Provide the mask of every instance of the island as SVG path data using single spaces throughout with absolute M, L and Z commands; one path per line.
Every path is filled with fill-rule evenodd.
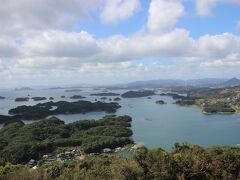
M 203 107 L 203 112 L 207 114 L 216 113 L 234 113 L 237 111 L 230 106 L 230 105 L 225 102 L 219 102 L 217 103 L 209 104 L 205 104 Z
M 105 93 L 98 93 L 90 94 L 90 96 L 117 96 L 121 95 L 117 93 L 107 92 Z
M 112 100 L 116 101 L 121 101 L 121 98 L 117 97 Z
M 124 98 L 134 98 L 141 97 L 145 97 L 153 95 L 155 95 L 155 92 L 151 90 L 141 90 L 137 91 L 128 91 L 122 94 L 121 96 Z
M 166 102 L 162 100 L 158 100 L 154 103 L 162 105 L 165 104 L 166 104 Z
M 47 100 L 47 98 L 45 97 L 33 97 L 30 99 L 33 99 L 35 101 L 40 101 Z
M 2 96 L 1 97 L 0 95 L 0 100 L 2 100 L 6 98 Z
M 80 89 L 68 89 L 70 90 L 65 90 L 65 92 L 79 92 L 83 90 Z
M 86 98 L 86 97 L 79 95 L 74 95 L 69 98 L 71 99 L 82 99 Z
M 13 121 L 18 119 L 17 118 L 13 116 L 10 116 L 0 115 L 0 124 L 3 124 L 9 121 Z
M 98 120 L 82 120 L 67 124 L 63 121 L 55 117 L 40 120 L 31 124 L 25 124 L 21 121 L 9 124 L 0 130 L 0 165 L 9 162 L 14 164 L 19 163 L 26 164 L 30 159 L 40 160 L 43 155 L 57 151 L 63 148 L 76 146 L 80 148 L 80 151 L 88 154 L 93 153 L 101 153 L 104 148 L 111 148 L 122 147 L 133 142 L 130 137 L 132 136 L 131 123 L 132 119 L 128 116 L 118 116 L 110 115 Z
M 71 102 L 62 101 L 54 102 L 52 101 L 44 103 L 40 103 L 33 106 L 29 106 L 23 105 L 9 110 L 9 114 L 15 116 L 19 119 L 30 120 L 36 120 L 47 117 L 51 115 L 63 114 L 67 114 L 84 113 L 98 111 L 104 111 L 108 113 L 117 112 L 115 111 L 121 107 L 118 103 L 114 102 L 109 103 L 101 102 L 94 102 L 79 100 L 81 101 Z M 52 107 L 56 107 L 53 110 Z
M 16 97 L 15 102 L 24 102 L 29 101 L 29 97 L 19 97 L 21 98 L 17 98 Z
M 201 108 L 203 113 L 209 114 L 214 113 L 231 113 L 240 112 L 240 86 L 235 86 L 237 87 L 216 88 L 198 88 L 196 87 L 187 89 L 184 93 L 187 95 L 185 96 L 178 96 L 178 98 L 176 102 L 176 104 L 186 106 L 191 105 L 196 106 Z
M 169 96 L 173 98 L 174 99 L 182 99 L 186 97 L 186 96 L 181 95 L 174 93 L 161 93 L 160 96 Z
M 49 100 L 54 100 L 54 98 L 53 97 L 49 97 Z
M 65 98 L 67 96 L 62 95 L 61 98 Z

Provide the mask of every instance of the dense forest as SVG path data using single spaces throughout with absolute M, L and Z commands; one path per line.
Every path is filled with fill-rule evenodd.
M 44 103 L 40 103 L 33 106 L 25 106 L 27 105 L 19 106 L 17 107 L 9 110 L 9 114 L 14 115 L 16 119 L 17 118 L 27 120 L 31 120 L 44 118 L 51 115 L 63 114 L 84 113 L 96 111 L 114 112 L 119 108 L 121 107 L 118 103 L 114 102 L 108 103 L 97 101 L 98 102 L 94 102 L 79 100 L 81 101 L 72 102 L 62 101 L 54 102 L 52 101 Z
M 150 150 L 144 147 L 138 149 L 132 152 L 132 154 L 128 159 L 117 155 L 101 156 L 103 155 L 90 156 L 80 161 L 67 161 L 63 163 L 51 162 L 46 163 L 41 162 L 36 170 L 25 167 L 21 165 L 16 165 L 8 164 L 5 166 L 0 167 L 0 179 L 8 180 L 9 179 L 15 179 L 19 180 L 24 179 L 74 179 L 83 179 L 90 180 L 94 179 L 103 180 L 109 180 L 113 179 L 120 180 L 146 180 L 150 179 L 169 180 L 198 180 L 223 179 L 236 180 L 240 178 L 240 148 L 220 147 L 213 147 L 205 149 L 196 145 L 190 145 L 186 143 L 180 144 L 177 143 L 173 148 L 172 152 L 167 152 L 159 148 Z
M 43 155 L 54 151 L 60 147 L 80 146 L 83 153 L 91 153 L 102 152 L 102 149 L 107 148 L 112 148 L 121 147 L 132 142 L 131 138 L 132 134 L 131 125 L 131 117 L 127 116 L 106 116 L 99 120 L 88 120 L 78 121 L 68 124 L 64 124 L 64 122 L 54 117 L 49 119 L 44 119 L 34 123 L 24 125 L 23 121 L 11 123 L 0 130 L 0 165 L 4 165 L 9 162 L 14 164 L 27 162 L 31 159 L 39 159 Z
M 153 95 L 155 95 L 155 92 L 152 90 L 141 90 L 137 91 L 128 91 L 122 94 L 121 96 L 124 98 L 134 98 L 141 97 L 145 97 Z

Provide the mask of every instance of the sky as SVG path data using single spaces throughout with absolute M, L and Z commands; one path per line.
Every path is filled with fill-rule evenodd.
M 111 84 L 128 82 L 140 80 L 165 79 L 187 79 L 240 77 L 240 0 L 87 0 L 1 0 L 0 14 L 0 87 L 9 87 L 51 85 Z

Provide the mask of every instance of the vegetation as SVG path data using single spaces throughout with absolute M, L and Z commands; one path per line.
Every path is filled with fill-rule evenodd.
M 112 100 L 116 101 L 121 101 L 121 98 L 117 97 Z
M 41 103 L 37 104 L 33 106 L 25 106 L 27 105 L 19 106 L 17 107 L 9 110 L 9 114 L 14 115 L 15 115 L 15 117 L 20 119 L 31 120 L 44 118 L 51 115 L 75 113 L 85 113 L 95 111 L 115 112 L 117 109 L 121 107 L 118 103 L 114 102 L 111 103 L 99 102 L 82 101 L 70 102 L 63 101 L 55 102 L 49 101 L 51 102 Z M 52 110 L 52 107 L 56 107 L 56 109 Z
M 0 100 L 5 99 L 5 97 L 1 96 L 0 95 Z
M 64 147 L 79 146 L 83 152 L 88 153 L 102 152 L 102 149 L 120 147 L 133 142 L 130 138 L 132 136 L 131 125 L 131 117 L 127 116 L 106 116 L 99 120 L 87 120 L 79 121 L 69 124 L 64 124 L 64 122 L 54 117 L 38 121 L 31 124 L 26 124 L 18 122 L 9 124 L 0 130 L 0 165 L 4 165 L 9 162 L 14 164 L 27 162 L 31 159 L 38 159 L 47 153 L 55 151 L 58 147 Z
M 183 96 L 175 93 L 162 93 L 159 95 L 164 96 L 169 96 L 173 98 L 174 99 L 182 99 L 186 97 L 187 96 Z
M 206 104 L 203 108 L 203 112 L 208 113 L 215 113 L 219 112 L 226 113 L 232 113 L 236 112 L 231 106 L 226 103 L 222 102 L 218 102 L 220 103 L 212 104 Z
M 48 99 L 45 97 L 33 97 L 31 98 L 35 101 L 42 101 Z
M 82 99 L 87 98 L 80 95 L 74 95 L 69 98 L 71 99 Z
M 12 116 L 8 116 L 0 115 L 0 124 L 1 124 L 5 123 L 9 121 L 13 121 L 17 119 L 16 117 Z
M 125 98 L 132 98 L 141 97 L 145 97 L 153 95 L 155 95 L 155 92 L 151 90 L 143 90 L 139 91 L 128 91 L 122 94 L 121 96 Z
M 83 90 L 80 89 L 72 89 L 68 90 L 65 90 L 65 92 L 79 92 Z
M 17 98 L 16 97 L 15 102 L 22 102 L 29 101 L 29 98 L 27 97 L 23 97 L 19 98 Z
M 166 102 L 162 100 L 159 100 L 154 103 L 159 104 L 161 105 L 166 104 Z
M 200 106 L 205 113 L 230 113 L 239 112 L 240 110 L 240 87 L 217 88 L 195 88 L 197 87 L 193 88 L 185 89 L 185 93 L 187 93 L 187 97 L 186 95 L 185 98 L 181 98 L 176 101 L 177 104 L 182 105 L 195 105 Z M 183 89 L 180 89 L 180 91 L 183 92 Z M 179 89 L 175 89 L 175 91 L 178 91 Z
M 84 179 L 88 180 L 92 179 L 105 180 L 146 180 L 156 179 L 171 180 L 197 180 L 220 179 L 227 179 L 236 180 L 240 178 L 240 148 L 222 147 L 213 147 L 206 149 L 196 145 L 190 145 L 185 143 L 181 144 L 176 143 L 172 152 L 168 153 L 160 148 L 151 150 L 143 147 L 133 152 L 132 157 L 127 159 L 116 155 L 110 156 L 90 156 L 81 161 L 69 161 L 62 163 L 55 163 L 57 162 L 40 164 L 38 169 L 34 170 L 21 166 L 8 164 L 0 168 L 0 174 L 2 171 L 2 178 L 7 180 L 10 179 L 28 179 L 32 177 L 40 179 Z
M 118 96 L 121 94 L 114 93 L 108 92 L 110 93 L 101 93 L 89 94 L 92 96 Z

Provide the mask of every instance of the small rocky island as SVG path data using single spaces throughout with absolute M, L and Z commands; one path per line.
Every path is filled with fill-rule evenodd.
M 99 93 L 89 94 L 92 96 L 118 96 L 121 94 L 109 92 L 107 93 Z
M 16 97 L 15 102 L 24 102 L 29 101 L 29 97 L 19 97 L 21 98 L 17 98 Z
M 121 96 L 124 98 L 132 98 L 143 97 L 147 97 L 153 95 L 155 95 L 155 92 L 151 90 L 141 90 L 137 91 L 128 91 L 122 94 Z
M 79 92 L 83 90 L 80 89 L 68 89 L 70 90 L 65 90 L 65 92 Z
M 121 98 L 117 97 L 112 100 L 116 101 L 121 101 Z
M 1 97 L 0 95 L 0 100 L 2 100 L 6 98 L 2 96 Z
M 35 101 L 40 101 L 47 100 L 47 98 L 45 97 L 33 97 L 30 99 L 33 99 Z
M 27 105 L 19 106 L 17 107 L 9 110 L 9 114 L 13 115 L 14 117 L 15 118 L 27 120 L 37 120 L 51 115 L 64 114 L 84 113 L 98 111 L 104 111 L 108 113 L 117 112 L 115 111 L 121 107 L 118 103 L 114 102 L 109 103 L 101 102 L 94 102 L 86 101 L 80 100 L 82 101 L 71 102 L 61 101 L 55 102 L 49 101 L 51 102 L 41 103 L 37 104 L 33 106 L 25 106 Z M 53 109 L 52 108 L 52 107 L 57 107 Z
M 86 98 L 86 97 L 79 95 L 74 95 L 69 98 L 71 99 L 82 99 Z
M 162 100 L 159 100 L 154 103 L 162 105 L 164 104 L 168 104 L 166 102 Z
M 99 99 L 103 100 L 107 100 L 107 97 L 102 97 Z

